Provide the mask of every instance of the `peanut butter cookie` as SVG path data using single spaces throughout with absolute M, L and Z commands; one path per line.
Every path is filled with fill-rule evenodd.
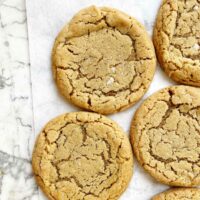
M 178 189 L 172 189 L 157 195 L 153 198 L 151 199 L 154 200 L 200 200 L 200 189 L 194 188 L 180 188 Z
M 70 23 L 65 26 L 56 39 L 52 54 L 52 61 L 54 76 L 58 87 L 61 93 L 71 102 L 76 105 L 85 109 L 94 111 L 100 113 L 107 114 L 114 113 L 129 107 L 137 102 L 144 94 L 149 86 L 154 74 L 156 62 L 154 48 L 143 26 L 133 18 L 115 9 L 102 7 L 100 8 L 93 6 L 82 10 L 74 16 Z
M 32 160 L 33 170 L 38 184 L 50 199 L 55 200 L 114 200 L 118 198 L 126 188 L 131 178 L 133 170 L 133 159 L 131 146 L 127 137 L 119 126 L 111 120 L 99 114 L 83 112 L 76 112 L 62 115 L 54 119 L 47 124 L 40 134 L 36 142 Z
M 159 12 L 154 30 L 154 43 L 159 62 L 169 77 L 176 81 L 180 83 L 196 86 L 200 86 L 200 0 L 190 0 L 186 1 L 182 0 L 164 0 L 162 4 Z
M 200 89 L 188 86 L 171 86 L 173 87 L 166 88 L 154 94 L 146 100 L 137 111 L 132 122 L 131 131 L 131 141 L 133 145 L 134 151 L 139 162 L 144 168 L 148 172 L 158 181 L 173 186 L 181 186 L 186 187 L 195 186 L 200 184 Z

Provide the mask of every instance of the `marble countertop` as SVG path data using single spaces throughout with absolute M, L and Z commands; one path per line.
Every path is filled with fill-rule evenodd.
M 30 164 L 31 157 L 30 144 L 33 133 L 33 129 L 32 122 L 33 118 L 31 93 L 30 68 L 28 46 L 27 28 L 26 19 L 25 0 L 0 0 L 0 200 L 34 200 L 39 199 L 40 194 L 32 176 L 31 163 Z

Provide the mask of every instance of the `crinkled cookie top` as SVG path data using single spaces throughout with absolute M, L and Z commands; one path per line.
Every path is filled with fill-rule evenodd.
M 200 86 L 200 21 L 200 0 L 164 0 L 159 12 L 156 23 L 154 31 L 154 42 L 158 58 L 161 65 L 169 76 L 176 81 L 182 83 L 196 86 Z
M 36 142 L 32 160 L 33 169 L 37 182 L 49 198 L 53 200 L 103 200 L 116 200 L 126 188 L 132 175 L 133 167 L 133 159 L 131 146 L 127 137 L 119 126 L 111 120 L 98 114 L 83 112 L 76 112 L 59 116 L 48 123 L 40 134 Z
M 200 184 L 200 89 L 187 86 L 171 86 L 173 87 L 166 88 L 154 94 L 146 100 L 137 111 L 133 120 L 131 130 L 131 138 L 135 153 L 140 164 L 155 178 L 162 183 L 174 186 L 192 186 Z
M 194 188 L 182 188 L 180 189 L 172 189 L 157 195 L 153 198 L 151 199 L 154 200 L 200 200 L 200 189 Z
M 117 10 L 109 8 L 98 8 L 93 6 L 82 10 L 72 19 L 70 23 L 66 25 L 56 39 L 52 55 L 54 76 L 59 89 L 66 98 L 74 104 L 80 107 L 97 112 L 105 114 L 114 113 L 129 107 L 141 98 L 149 86 L 154 74 L 156 61 L 153 46 L 143 26 L 138 23 L 135 19 Z

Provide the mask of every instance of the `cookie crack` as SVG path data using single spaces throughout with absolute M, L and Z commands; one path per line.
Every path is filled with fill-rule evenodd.
M 140 131 L 142 133 L 147 133 L 151 131 L 149 130 L 155 129 L 159 129 L 157 128 L 163 129 L 163 127 L 166 123 L 166 120 L 171 114 L 174 109 L 178 110 L 180 116 L 186 117 L 191 119 L 198 124 L 197 120 L 190 112 L 196 109 L 200 108 L 200 106 L 197 106 L 189 108 L 186 112 L 181 111 L 181 106 L 186 105 L 187 107 L 187 103 L 184 103 L 174 104 L 172 100 L 173 95 L 175 95 L 173 90 L 168 90 L 169 98 L 168 100 L 160 100 L 158 101 L 165 102 L 168 106 L 168 108 L 162 118 L 161 123 L 157 126 L 152 127 L 147 129 L 145 125 L 144 126 Z M 153 151 L 152 141 L 150 140 L 148 146 L 149 144 L 147 151 L 149 153 L 150 157 L 154 159 L 156 162 L 160 162 L 164 164 L 165 168 L 170 167 L 170 164 L 176 162 L 180 163 L 181 161 L 185 161 L 190 164 L 191 164 L 191 169 L 194 174 L 194 176 L 187 176 L 190 178 L 191 182 L 198 177 L 200 173 L 195 173 L 196 169 L 195 169 L 200 161 L 200 156 L 199 154 L 199 158 L 195 160 L 191 160 L 191 158 L 185 157 L 181 157 L 177 155 L 173 158 L 166 158 L 166 159 L 160 156 L 155 154 Z M 154 169 L 155 167 L 148 163 L 144 161 L 142 161 L 144 157 L 140 154 L 143 152 L 137 151 L 137 156 L 143 166 L 148 166 Z M 168 181 L 174 184 L 179 178 L 179 174 L 173 166 L 171 166 L 171 169 L 177 177 L 172 181 Z M 167 180 L 171 180 L 164 173 L 163 171 L 156 168 L 157 171 L 162 174 Z M 194 125 L 193 127 L 195 128 L 196 134 L 200 132 L 198 128 Z M 148 113 L 152 110 L 155 105 L 156 101 L 152 106 L 152 108 L 148 108 Z M 140 148 L 135 146 L 137 146 L 141 144 L 134 142 L 135 148 L 133 149 Z M 138 141 L 141 141 L 143 134 L 140 134 L 139 137 Z M 186 123 L 188 123 L 188 127 L 191 127 L 191 124 L 186 121 Z M 167 143 L 167 142 L 162 139 L 160 141 L 161 142 Z M 174 129 L 175 134 L 176 133 L 178 128 L 178 124 L 175 131 Z M 196 144 L 199 148 L 200 143 Z M 173 155 L 175 154 L 174 150 L 172 151 Z M 190 104 L 188 104 L 188 106 L 193 106 Z
M 69 80 L 70 90 L 69 94 L 65 94 L 66 92 L 67 91 L 63 92 L 65 96 L 70 99 L 78 97 L 81 98 L 86 95 L 86 99 L 87 108 L 91 108 L 95 105 L 92 104 L 93 96 L 94 95 L 98 96 L 99 97 L 103 95 L 107 100 L 103 101 L 105 102 L 109 102 L 109 99 L 106 97 L 114 97 L 119 96 L 116 98 L 120 98 L 119 92 L 122 96 L 123 95 L 122 93 L 130 90 L 130 92 L 126 95 L 125 99 L 127 99 L 127 104 L 131 102 L 131 93 L 137 93 L 137 91 L 141 90 L 141 91 L 145 90 L 148 86 L 147 86 L 143 83 L 136 88 L 132 89 L 131 86 L 133 84 L 136 77 L 141 77 L 140 75 L 146 72 L 139 73 L 135 73 L 137 74 L 132 77 L 132 81 L 122 88 L 112 89 L 110 91 L 106 92 L 100 89 L 93 89 L 93 88 L 89 86 L 88 88 L 87 83 L 95 78 L 96 78 L 96 73 L 91 77 L 87 77 L 87 74 L 83 74 L 80 69 L 82 65 L 81 62 L 82 61 L 78 62 L 73 61 L 72 63 L 74 63 L 79 68 L 74 68 L 68 65 L 69 66 L 57 66 L 55 63 L 55 68 L 60 70 L 64 70 L 71 69 L 74 73 L 78 73 L 78 74 L 75 79 L 71 77 L 66 72 L 65 75 L 66 75 L 68 80 Z M 88 25 L 94 24 L 92 25 L 97 26 L 101 23 L 102 23 L 106 24 L 98 30 L 92 31 L 89 28 L 87 37 L 91 37 L 91 32 L 96 32 L 102 29 L 107 28 L 107 29 L 117 31 L 122 35 L 128 36 L 132 43 L 132 50 L 129 56 L 122 61 L 125 62 L 129 62 L 133 61 L 138 62 L 143 62 L 150 61 L 154 60 L 154 57 L 149 56 L 137 57 L 138 53 L 135 46 L 136 39 L 133 39 L 130 35 L 130 31 L 134 25 L 132 18 L 128 18 L 130 19 L 130 24 L 126 31 L 122 31 L 119 29 L 109 24 L 108 18 L 105 13 L 101 11 L 101 18 L 96 21 L 97 22 L 89 21 L 85 22 L 83 21 L 79 21 L 76 23 L 85 23 L 86 25 L 90 24 Z M 72 38 L 69 38 L 65 37 L 65 42 L 63 43 L 63 47 L 67 47 L 68 51 L 74 56 L 78 56 L 80 54 L 79 53 L 73 50 L 72 46 L 73 44 L 68 40 Z M 74 86 L 74 81 L 78 80 L 86 78 L 87 78 L 87 82 L 84 82 L 83 85 L 86 91 L 81 91 L 76 92 L 76 86 Z M 94 68 L 99 65 L 99 64 L 104 58 L 102 55 L 101 57 L 96 60 L 98 61 L 95 61 Z M 60 82 L 65 82 L 64 77 L 63 79 L 59 78 L 59 80 L 57 77 L 57 80 L 58 86 Z M 123 108 L 117 108 L 116 104 L 115 106 L 117 110 L 121 110 Z M 113 34 L 111 35 L 117 39 L 119 39 Z M 139 35 L 138 35 L 134 37 L 136 38 L 141 36 Z M 126 107 L 128 105 L 126 105 L 122 107 Z M 97 77 L 100 78 L 101 80 L 101 77 Z M 148 46 L 147 49 L 149 49 Z M 145 78 L 148 79 L 148 77 Z

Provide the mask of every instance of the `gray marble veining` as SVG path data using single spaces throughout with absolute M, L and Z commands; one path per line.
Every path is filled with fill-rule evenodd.
M 0 3 L 0 200 L 34 200 L 38 199 L 38 189 L 33 178 L 32 173 L 30 160 L 31 156 L 30 147 L 29 143 L 33 134 L 32 115 L 31 85 L 30 82 L 30 70 L 26 19 L 25 0 L 1 0 Z

